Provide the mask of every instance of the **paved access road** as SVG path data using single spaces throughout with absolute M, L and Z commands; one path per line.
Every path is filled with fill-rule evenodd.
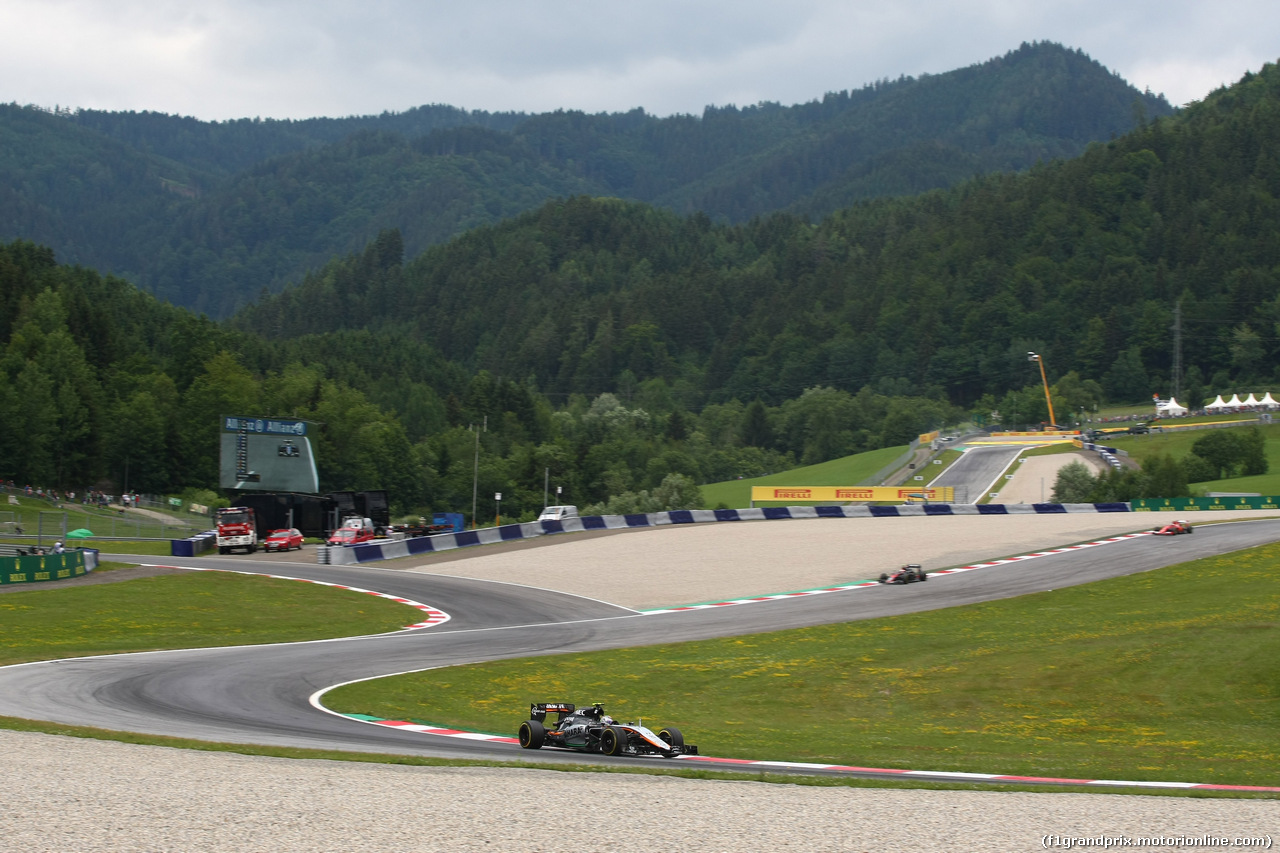
M 443 738 L 367 725 L 326 714 L 307 701 L 319 689 L 352 680 L 487 660 L 700 639 L 895 615 L 1025 594 L 1142 571 L 1280 539 L 1280 520 L 1200 526 L 1192 536 L 1137 538 L 1073 552 L 947 576 L 904 587 L 874 587 L 780 601 L 648 616 L 612 604 L 534 587 L 372 568 L 288 565 L 288 575 L 379 590 L 434 605 L 454 617 L 436 628 L 379 636 L 284 645 L 193 650 L 85 658 L 0 668 L 0 715 L 214 741 L 454 757 L 582 762 L 592 757 L 548 750 L 525 752 L 514 746 Z M 214 558 L 183 561 L 192 566 L 245 569 L 245 562 Z M 734 536 L 737 525 L 725 525 L 723 536 Z

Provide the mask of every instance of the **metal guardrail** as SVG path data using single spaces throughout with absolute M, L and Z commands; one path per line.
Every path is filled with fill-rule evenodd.
M 873 475 L 857 485 L 892 485 L 885 482 L 888 477 L 897 472 L 910 462 L 920 445 L 919 439 L 913 439 L 908 446 L 908 450 Z

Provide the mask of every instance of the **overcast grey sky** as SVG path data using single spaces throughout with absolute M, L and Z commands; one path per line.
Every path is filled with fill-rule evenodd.
M 1004 54 L 1024 41 L 1054 41 L 1083 51 L 1132 83 L 1184 104 L 1271 62 L 1280 54 L 1280 3 L 1270 0 L 977 0 L 960 4 L 933 0 L 740 0 L 595 2 L 482 0 L 218 0 L 0 0 L 0 102 L 119 110 L 151 110 L 214 119 L 249 117 L 297 118 L 382 113 L 434 102 L 490 111 L 625 111 L 638 106 L 653 114 L 700 113 L 707 104 L 799 103 L 884 78 L 944 72 Z

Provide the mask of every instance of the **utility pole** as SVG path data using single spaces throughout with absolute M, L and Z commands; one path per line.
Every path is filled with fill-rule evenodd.
M 1182 339 L 1181 299 L 1175 303 L 1174 320 L 1172 328 L 1173 334 L 1172 383 L 1172 390 L 1171 399 L 1175 399 L 1181 395 L 1182 367 Z
M 475 429 L 473 424 L 468 427 L 475 432 L 475 451 L 473 481 L 473 497 L 472 530 L 476 529 L 477 525 L 478 493 L 478 463 L 479 451 L 480 429 Z M 483 431 L 487 432 L 487 415 L 485 415 L 483 422 Z

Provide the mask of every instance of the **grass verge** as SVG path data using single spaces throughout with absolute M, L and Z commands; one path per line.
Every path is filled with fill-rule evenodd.
M 1077 778 L 1111 778 L 1274 786 L 1280 779 L 1280 585 L 1275 576 L 1280 544 L 1103 582 L 1012 599 L 907 616 L 694 643 L 507 661 L 434 671 L 349 685 L 325 695 L 334 710 L 513 734 L 530 701 L 604 702 L 614 717 L 677 725 L 707 754 L 732 757 Z
M 16 591 L 0 595 L 0 666 L 30 661 L 139 651 L 301 641 L 395 631 L 418 620 L 419 612 L 386 599 L 301 582 L 218 572 L 191 572 L 102 584 Z
M 1269 466 L 1269 473 L 1250 477 L 1239 477 L 1191 484 L 1193 489 L 1200 494 L 1210 491 L 1245 492 L 1255 492 L 1264 495 L 1280 495 L 1280 425 L 1257 425 L 1264 437 L 1264 450 Z M 1145 435 L 1108 437 L 1102 440 L 1104 444 L 1124 450 L 1141 463 L 1156 455 L 1165 454 L 1179 460 L 1191 453 L 1192 447 L 1197 440 L 1208 434 L 1204 431 L 1169 431 Z M 1249 426 L 1240 429 L 1251 429 L 1255 427 Z
M 847 486 L 860 484 L 905 453 L 909 447 L 904 445 L 880 449 L 765 476 L 707 484 L 700 487 L 705 508 L 716 508 L 722 504 L 730 508 L 742 508 L 751 505 L 751 486 Z M 757 506 L 782 506 L 787 504 L 775 502 L 760 502 Z
M 134 744 L 297 760 L 324 760 L 429 767 L 493 767 L 561 772 L 584 772 L 608 774 L 639 774 L 722 781 L 749 781 L 823 787 L 886 788 L 906 789 L 1051 792 L 1081 792 L 1078 786 L 940 782 L 921 780 L 866 779 L 845 777 L 796 775 L 777 772 L 758 772 L 750 773 L 685 767 L 675 764 L 669 769 L 641 768 L 625 764 L 546 764 L 528 761 L 485 761 L 473 759 L 451 759 L 391 754 L 354 752 L 211 742 L 116 731 L 91 727 L 72 726 L 0 716 L 0 729 L 105 740 Z M 1266 792 L 1229 792 L 1209 790 L 1175 790 L 1147 789 L 1140 792 L 1143 796 L 1162 796 L 1224 799 L 1272 799 Z
M 91 538 L 87 539 L 69 539 L 63 543 L 70 549 L 82 548 L 97 549 L 104 554 L 124 554 L 171 557 L 172 547 L 169 540 L 111 540 Z M 29 548 L 36 544 L 31 538 L 23 539 L 15 537 L 0 537 L 0 543 L 16 545 Z M 56 539 L 45 535 L 42 547 L 51 548 Z

